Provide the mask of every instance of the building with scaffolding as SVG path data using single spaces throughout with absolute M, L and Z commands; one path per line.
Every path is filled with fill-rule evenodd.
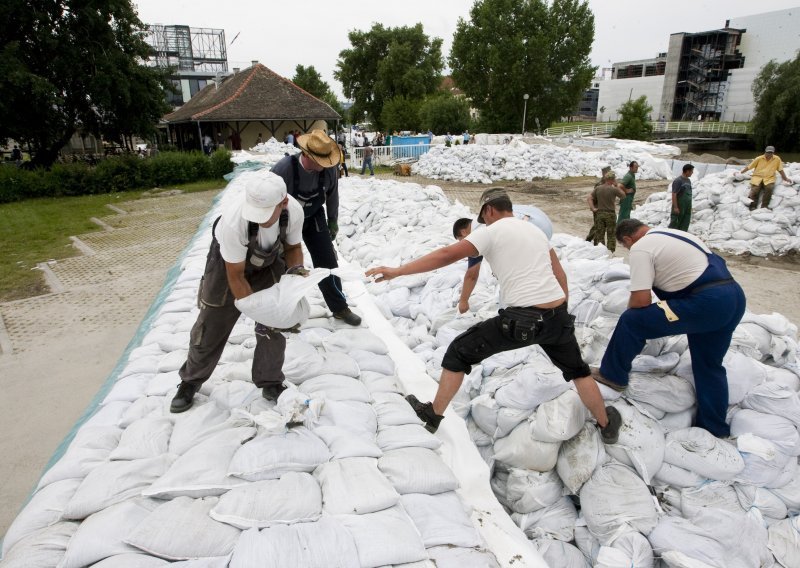
M 228 74 L 228 64 L 224 29 L 196 28 L 183 25 L 173 25 L 153 24 L 147 26 L 146 40 L 152 48 L 152 53 L 146 64 L 172 70 L 170 77 L 175 90 L 168 94 L 168 102 L 175 107 L 179 107 L 188 101 L 209 83 Z
M 800 49 L 800 7 L 790 9 L 731 19 L 721 29 L 691 33 L 683 32 L 671 34 L 667 51 L 652 59 L 614 63 L 611 80 L 600 81 L 597 120 L 617 120 L 619 107 L 625 102 L 644 95 L 653 109 L 651 119 L 684 120 L 749 121 L 754 113 L 754 102 L 751 88 L 755 78 L 764 64 L 773 59 L 779 62 L 794 59 Z

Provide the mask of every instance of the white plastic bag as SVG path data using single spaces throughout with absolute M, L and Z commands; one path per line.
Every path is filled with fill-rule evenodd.
M 247 297 L 235 300 L 236 308 L 251 319 L 266 326 L 278 329 L 286 329 L 305 322 L 308 318 L 310 309 L 308 301 L 305 297 L 311 290 L 316 289 L 318 283 L 331 274 L 329 269 L 312 269 L 307 277 L 289 274 L 284 274 L 278 283 L 266 289 L 255 292 Z
M 361 514 L 377 512 L 393 506 L 399 501 L 400 495 L 377 467 L 377 460 L 373 458 L 361 458 L 357 457 L 337 460 L 323 464 L 316 469 L 314 476 L 321 486 L 325 512 L 331 514 Z

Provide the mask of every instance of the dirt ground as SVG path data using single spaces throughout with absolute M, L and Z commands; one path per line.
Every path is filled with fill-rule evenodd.
M 51 267 L 50 294 L 0 304 L 0 386 L 3 404 L 0 414 L 0 456 L 0 535 L 4 533 L 30 493 L 51 456 L 110 375 L 163 283 L 164 279 L 208 211 L 216 191 L 120 203 L 102 219 L 108 230 L 79 236 L 76 243 L 86 255 L 57 262 Z M 749 310 L 759 313 L 781 312 L 794 322 L 800 324 L 800 304 L 796 301 L 800 280 L 800 259 L 796 257 L 777 259 L 727 257 L 730 268 L 747 293 Z M 550 216 L 556 231 L 585 237 L 592 220 L 585 199 L 593 184 L 593 178 L 506 183 L 515 202 L 537 205 Z M 415 177 L 384 177 L 442 187 L 447 195 L 475 209 L 484 185 L 454 183 Z M 637 202 L 641 203 L 651 192 L 664 190 L 666 182 L 638 182 Z

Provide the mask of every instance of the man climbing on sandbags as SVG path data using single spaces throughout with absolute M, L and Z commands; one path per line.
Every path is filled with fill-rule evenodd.
M 461 386 L 465 374 L 471 371 L 472 366 L 497 353 L 538 344 L 561 371 L 565 379 L 573 382 L 581 399 L 597 420 L 604 443 L 613 444 L 618 440 L 621 416 L 615 408 L 606 406 L 588 367 L 583 360 L 575 335 L 573 319 L 567 311 L 567 276 L 543 232 L 530 223 L 514 217 L 511 201 L 505 188 L 497 187 L 486 190 L 480 198 L 479 222 L 485 222 L 487 228 L 475 231 L 457 243 L 441 248 L 413 261 L 395 268 L 380 266 L 366 271 L 367 276 L 376 277 L 376 281 L 390 280 L 399 276 L 421 273 L 443 267 L 466 257 L 481 255 L 488 261 L 499 283 L 501 299 L 506 306 L 496 316 L 473 326 L 452 341 L 444 356 L 438 390 L 433 402 L 422 403 L 412 394 L 406 398 L 430 431 L 435 432 L 443 418 L 444 411 Z
M 470 310 L 469 299 L 477 283 L 483 256 L 467 257 L 468 267 L 463 280 L 461 294 L 457 306 L 460 315 Z M 526 205 L 514 205 L 513 212 L 515 217 L 531 223 L 543 231 L 549 242 L 552 237 L 553 231 L 552 224 L 548 216 L 540 209 L 534 206 Z M 468 218 L 460 218 L 453 224 L 453 236 L 457 241 L 461 241 L 472 232 L 473 220 Z M 480 223 L 475 223 L 475 230 L 485 227 Z
M 285 181 L 289 194 L 301 204 L 304 215 L 302 238 L 309 252 L 314 268 L 338 268 L 338 262 L 333 242 L 338 232 L 338 216 L 339 202 L 337 169 L 341 160 L 339 145 L 322 130 L 315 130 L 310 133 L 298 136 L 296 141 L 301 150 L 299 155 L 286 156 L 276 163 L 271 170 Z M 362 319 L 349 308 L 339 277 L 331 275 L 320 282 L 319 287 L 326 303 L 335 318 L 353 326 L 359 326 Z
M 776 172 L 779 173 L 784 183 L 789 184 L 793 182 L 784 174 L 782 159 L 776 155 L 774 146 L 767 146 L 763 155 L 757 157 L 747 166 L 742 169 L 739 173 L 743 174 L 752 169 L 753 173 L 750 182 L 750 192 L 748 196 L 751 201 L 749 208 L 751 211 L 758 208 L 759 198 L 763 191 L 763 196 L 761 199 L 761 207 L 766 208 L 769 206 L 774 188 L 776 179 Z
M 593 227 L 593 245 L 604 244 L 613 253 L 615 249 L 614 231 L 616 227 L 617 218 L 616 209 L 616 200 L 625 198 L 626 194 L 623 188 L 616 180 L 616 174 L 612 171 L 608 171 L 604 176 L 603 183 L 595 188 L 587 198 L 587 202 L 594 215 L 595 221 Z
M 270 172 L 244 172 L 230 184 L 241 185 L 241 192 L 214 222 L 212 230 L 213 237 L 198 294 L 199 314 L 190 334 L 190 345 L 186 360 L 179 371 L 181 382 L 170 406 L 171 413 L 184 412 L 192 407 L 194 395 L 216 368 L 230 334 L 241 314 L 233 302 L 273 286 L 286 273 L 306 275 L 301 244 L 303 221 L 302 206 L 288 194 L 283 179 Z M 267 400 L 275 400 L 284 389 L 282 369 L 287 341 L 280 331 L 256 324 L 256 344 L 252 367 L 252 379 Z
M 620 244 L 630 250 L 630 295 L 627 310 L 621 315 L 601 362 L 601 367 L 592 371 L 597 381 L 620 391 L 627 387 L 633 359 L 640 353 L 648 339 L 683 334 L 687 335 L 697 399 L 696 425 L 719 437 L 727 437 L 730 431 L 725 419 L 728 405 L 728 389 L 727 374 L 722 362 L 731 342 L 732 336 L 745 311 L 746 301 L 742 288 L 735 282 L 721 257 L 713 253 L 697 238 L 682 231 L 667 229 L 652 229 L 635 218 L 621 222 L 616 228 L 616 237 Z M 653 304 L 651 292 L 660 300 Z

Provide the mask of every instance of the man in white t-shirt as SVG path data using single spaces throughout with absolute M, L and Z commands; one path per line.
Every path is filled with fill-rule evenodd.
M 190 345 L 186 361 L 179 371 L 181 383 L 169 409 L 175 414 L 192 408 L 194 395 L 215 369 L 230 334 L 241 314 L 233 302 L 278 283 L 284 273 L 305 274 L 301 244 L 303 221 L 303 209 L 295 199 L 287 195 L 286 184 L 280 176 L 266 171 L 244 173 L 231 182 L 231 186 L 241 186 L 241 191 L 215 222 L 212 230 L 213 238 L 198 296 L 200 311 L 190 335 Z M 284 389 L 282 368 L 285 354 L 286 339 L 280 331 L 256 324 L 256 341 L 252 369 L 253 382 L 268 400 L 275 400 Z
M 448 405 L 462 384 L 464 375 L 470 372 L 472 366 L 497 353 L 538 344 L 561 371 L 565 379 L 573 382 L 581 399 L 597 420 L 604 443 L 616 443 L 622 418 L 614 407 L 606 408 L 598 387 L 582 357 L 574 332 L 573 319 L 567 311 L 567 277 L 545 234 L 531 223 L 514 217 L 511 200 L 504 188 L 490 188 L 481 195 L 478 221 L 487 225 L 485 229 L 475 231 L 458 243 L 442 248 L 397 268 L 380 266 L 367 271 L 366 276 L 377 276 L 376 281 L 389 280 L 399 276 L 421 273 L 443 267 L 464 258 L 482 255 L 489 263 L 499 283 L 501 295 L 507 307 L 500 310 L 498 315 L 475 325 L 454 339 L 449 346 L 442 361 L 442 372 L 436 397 L 432 402 L 422 403 L 413 394 L 405 397 L 431 432 L 435 432 Z
M 592 370 L 596 380 L 618 390 L 624 390 L 627 386 L 633 359 L 640 353 L 648 339 L 683 334 L 687 335 L 697 399 L 696 425 L 719 437 L 726 437 L 731 433 L 726 420 L 728 401 L 728 387 L 726 371 L 722 361 L 730 345 L 733 333 L 745 311 L 746 301 L 743 291 L 730 274 L 723 259 L 709 250 L 699 239 L 683 231 L 672 229 L 652 229 L 635 218 L 619 222 L 616 231 L 616 240 L 630 250 L 631 281 L 628 308 L 620 317 L 602 360 L 600 370 Z M 661 300 L 652 304 L 652 291 Z

